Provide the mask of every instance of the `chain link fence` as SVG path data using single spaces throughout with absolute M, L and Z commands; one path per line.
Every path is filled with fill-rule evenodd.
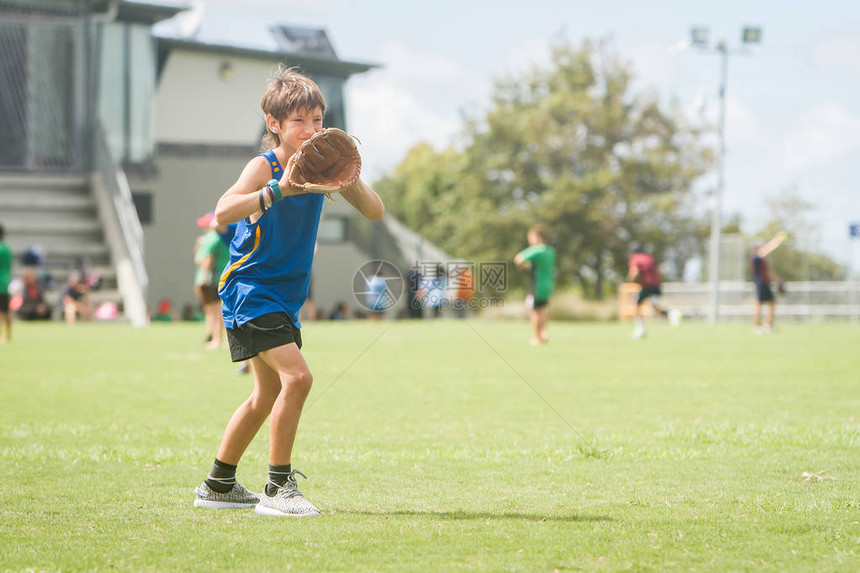
M 59 8 L 47 14 L 42 6 L 0 2 L 0 171 L 81 171 L 87 169 L 89 159 L 88 132 L 90 105 L 88 96 L 89 76 L 86 68 L 87 20 L 84 14 L 71 8 Z

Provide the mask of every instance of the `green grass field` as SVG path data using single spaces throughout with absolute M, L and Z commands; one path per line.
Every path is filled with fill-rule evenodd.
M 749 325 L 655 325 L 646 341 L 629 340 L 630 325 L 553 323 L 549 346 L 528 347 L 529 325 L 520 322 L 430 321 L 422 323 L 310 323 L 304 328 L 305 354 L 316 379 L 301 423 L 292 465 L 310 476 L 299 487 L 324 513 L 317 519 L 266 518 L 247 510 L 194 510 L 193 491 L 209 469 L 227 419 L 252 388 L 250 377 L 237 376 L 226 351 L 204 351 L 201 324 L 156 325 L 141 330 L 115 325 L 15 325 L 15 341 L 0 348 L 0 570 L 239 571 L 744 571 L 860 571 L 860 327 L 851 324 L 785 325 L 773 336 L 754 336 Z M 239 480 L 257 492 L 265 481 L 267 431 L 263 430 L 249 449 L 238 471 Z M 825 479 L 803 482 L 804 471 Z

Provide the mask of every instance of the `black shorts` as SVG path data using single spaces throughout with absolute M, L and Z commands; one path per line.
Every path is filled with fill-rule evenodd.
M 231 329 L 226 329 L 232 361 L 239 362 L 249 359 L 264 351 L 292 343 L 297 344 L 298 348 L 302 348 L 301 332 L 292 322 L 286 313 L 280 312 L 263 315 L 253 319 L 237 328 Z
M 547 306 L 549 301 L 548 299 L 540 299 L 534 298 L 533 301 L 532 308 L 535 309 L 539 309 Z
M 770 302 L 775 301 L 774 295 L 770 287 L 769 283 L 760 283 L 756 285 L 756 290 L 757 300 L 760 302 Z
M 8 313 L 10 306 L 10 295 L 7 293 L 0 293 L 0 313 Z
M 648 287 L 642 287 L 638 294 L 637 301 L 637 305 L 641 305 L 645 300 L 652 296 L 659 296 L 662 294 L 660 286 L 650 286 Z
M 217 291 L 212 286 L 208 285 L 198 285 L 200 299 L 203 304 L 211 304 L 220 301 Z

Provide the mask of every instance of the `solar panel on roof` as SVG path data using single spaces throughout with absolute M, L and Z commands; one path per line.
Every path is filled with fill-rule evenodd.
M 337 55 L 327 36 L 325 30 L 277 25 L 270 29 L 280 49 L 285 52 L 306 54 L 329 59 L 337 59 Z

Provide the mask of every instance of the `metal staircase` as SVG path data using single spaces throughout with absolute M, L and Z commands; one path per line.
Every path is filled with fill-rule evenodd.
M 132 324 L 142 326 L 148 323 L 145 296 L 148 280 L 142 257 L 142 234 L 122 170 L 115 170 L 104 148 L 97 152 L 97 171 L 84 174 L 0 173 L 0 221 L 6 232 L 6 241 L 14 255 L 13 274 L 19 277 L 24 266 L 23 256 L 30 247 L 39 246 L 46 258 L 36 273 L 49 279 L 48 302 L 57 307 L 61 290 L 71 273 L 82 270 L 100 275 L 100 286 L 90 294 L 94 305 L 113 301 Z
M 118 288 L 116 271 L 112 263 L 110 249 L 106 242 L 97 202 L 91 190 L 90 175 L 78 174 L 55 175 L 36 173 L 0 174 L 0 222 L 6 230 L 6 241 L 14 255 L 13 274 L 19 277 L 24 266 L 21 260 L 29 247 L 38 246 L 45 252 L 45 263 L 37 271 L 39 275 L 50 277 L 51 289 L 48 293 L 49 303 L 57 303 L 60 291 L 71 273 L 82 268 L 100 275 L 102 284 L 90 295 L 95 305 L 112 300 L 122 308 L 123 302 Z

